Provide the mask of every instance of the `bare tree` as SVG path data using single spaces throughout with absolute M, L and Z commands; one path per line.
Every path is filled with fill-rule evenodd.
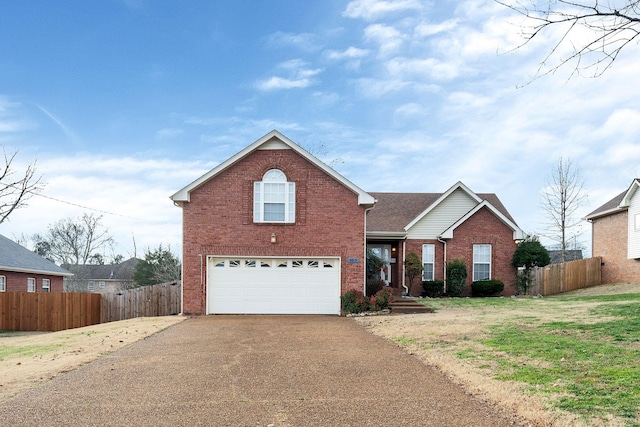
M 44 253 L 40 254 L 60 264 L 75 265 L 84 264 L 93 259 L 99 250 L 110 247 L 114 242 L 107 229 L 101 225 L 102 216 L 84 213 L 80 218 L 65 218 L 49 226 L 46 236 L 40 237 L 41 241 L 37 242 L 37 247 Z
M 14 210 L 25 206 L 28 199 L 42 191 L 43 186 L 40 182 L 41 177 L 36 176 L 36 162 L 29 164 L 23 174 L 15 176 L 16 172 L 13 168 L 13 163 L 18 151 L 15 151 L 12 155 L 8 155 L 3 148 L 4 160 L 4 165 L 0 171 L 0 224 L 4 222 Z
M 613 63 L 624 48 L 640 36 L 640 0 L 526 0 L 494 0 L 527 18 L 521 27 L 524 41 L 518 48 L 543 37 L 542 33 L 552 32 L 552 28 L 560 30 L 551 50 L 542 60 L 534 78 L 553 73 L 563 66 L 571 63 L 574 68 L 571 75 L 584 75 L 595 77 L 602 75 Z
M 548 220 L 547 232 L 542 235 L 559 243 L 561 250 L 561 260 L 565 263 L 568 243 L 571 239 L 576 240 L 577 233 L 569 234 L 573 228 L 580 224 L 581 220 L 575 216 L 576 212 L 586 201 L 587 196 L 583 192 L 584 181 L 580 169 L 574 166 L 570 159 L 565 160 L 560 156 L 542 192 L 541 207 L 545 212 Z

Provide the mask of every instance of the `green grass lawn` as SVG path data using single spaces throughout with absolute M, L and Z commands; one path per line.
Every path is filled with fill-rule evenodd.
M 640 293 L 596 296 L 558 296 L 541 299 L 517 298 L 428 299 L 420 301 L 437 311 L 465 309 L 465 316 L 474 316 L 483 326 L 482 334 L 470 338 L 462 336 L 451 348 L 452 353 L 490 371 L 493 379 L 523 383 L 528 392 L 547 396 L 551 406 L 578 415 L 585 420 L 606 418 L 609 414 L 620 417 L 630 426 L 640 426 Z M 487 314 L 502 312 L 501 322 L 495 323 L 495 317 Z M 471 339 L 475 345 L 465 345 L 464 339 Z M 434 344 L 422 341 L 425 348 Z

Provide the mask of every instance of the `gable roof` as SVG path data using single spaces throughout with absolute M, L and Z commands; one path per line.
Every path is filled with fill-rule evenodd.
M 477 205 L 442 233 L 440 237 L 447 239 L 453 238 L 453 232 L 454 230 L 482 208 L 487 208 L 506 225 L 513 230 L 513 236 L 514 240 L 523 239 L 527 236 L 515 223 L 504 215 L 491 204 L 487 200 L 483 200 L 480 204 Z
M 373 233 L 404 234 L 414 224 L 423 217 L 455 190 L 460 188 L 469 193 L 479 204 L 485 201 L 508 222 L 517 228 L 516 223 L 495 193 L 474 193 L 460 182 L 458 182 L 444 193 L 384 193 L 374 192 L 370 193 L 377 201 L 374 208 L 367 213 L 367 233 Z M 452 218 L 452 222 L 457 220 L 460 218 Z
M 613 214 L 627 210 L 630 204 L 631 199 L 640 186 L 640 178 L 635 178 L 627 190 L 624 191 L 602 205 L 584 217 L 584 219 L 589 221 L 595 219 Z
M 120 281 L 127 280 L 133 280 L 133 275 L 137 264 L 140 260 L 137 258 L 133 257 L 119 264 L 95 265 L 91 265 L 87 264 L 83 265 L 64 265 L 67 269 L 75 274 L 74 280 L 116 280 Z
M 189 202 L 190 198 L 190 192 L 194 190 L 203 184 L 239 161 L 257 149 L 291 149 L 349 189 L 358 195 L 358 203 L 361 205 L 372 205 L 376 202 L 373 197 L 318 159 L 276 130 L 273 130 L 217 166 L 194 181 L 171 196 L 171 198 L 175 203 Z
M 74 276 L 72 273 L 37 254 L 12 241 L 4 236 L 0 235 L 0 270 L 57 276 Z

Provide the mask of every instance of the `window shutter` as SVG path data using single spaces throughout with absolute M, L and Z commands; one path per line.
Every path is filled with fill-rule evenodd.
M 263 182 L 255 182 L 254 185 L 254 222 L 262 222 L 261 201 L 260 197 L 262 191 L 261 187 Z

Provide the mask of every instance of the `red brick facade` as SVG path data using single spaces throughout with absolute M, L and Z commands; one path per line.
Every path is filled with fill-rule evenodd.
M 352 288 L 362 290 L 364 281 L 364 221 L 365 209 L 357 203 L 359 196 L 294 151 L 289 149 L 255 150 L 190 192 L 190 201 L 183 204 L 183 313 L 188 314 L 206 314 L 206 260 L 208 255 L 259 256 L 321 256 L 341 258 L 341 280 L 342 292 Z M 271 169 L 279 169 L 286 175 L 287 181 L 296 183 L 295 224 L 253 223 L 253 182 L 262 180 L 264 173 Z M 346 258 L 358 258 L 360 263 L 348 263 Z M 272 234 L 278 239 L 276 245 L 269 242 Z
M 37 274 L 18 272 L 4 271 L 0 271 L 0 276 L 5 276 L 6 292 L 27 292 L 27 286 L 28 278 L 32 278 L 36 279 L 36 292 L 43 292 L 43 279 L 50 279 L 50 292 L 63 292 L 63 276 L 56 276 Z
M 594 256 L 601 256 L 604 264 L 602 267 L 602 283 L 606 284 L 624 282 L 638 282 L 640 278 L 640 260 L 632 259 L 627 259 L 628 231 L 628 211 L 624 210 L 613 214 L 592 220 L 592 252 Z
M 482 208 L 454 230 L 453 238 L 446 241 L 446 262 L 456 258 L 464 260 L 467 268 L 467 283 L 462 296 L 471 296 L 471 284 L 473 280 L 473 244 L 491 244 L 491 278 L 503 281 L 505 288 L 501 295 L 508 296 L 517 294 L 517 285 L 516 280 L 517 270 L 511 266 L 511 260 L 517 246 L 513 237 L 513 230 L 505 224 L 487 208 Z M 406 254 L 413 252 L 422 258 L 422 244 L 435 244 L 435 280 L 444 280 L 445 273 L 444 266 L 444 244 L 437 240 L 406 240 Z M 417 278 L 411 291 L 413 296 L 418 295 L 423 291 Z

